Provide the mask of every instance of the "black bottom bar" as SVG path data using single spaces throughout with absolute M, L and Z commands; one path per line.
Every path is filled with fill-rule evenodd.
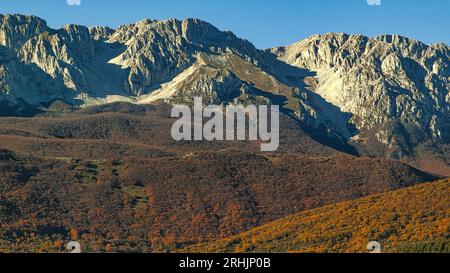
M 396 267 L 404 271 L 412 269 L 416 270 L 421 269 L 431 272 L 433 267 L 440 266 L 444 269 L 448 264 L 450 255 L 420 254 L 319 254 L 184 254 L 70 254 L 56 255 L 44 254 L 34 255 L 28 254 L 22 255 L 6 254 L 0 256 L 0 263 L 5 269 L 7 264 L 11 263 L 12 268 L 18 269 L 24 266 L 28 267 L 34 271 L 38 269 L 52 270 L 57 268 L 59 272 L 86 272 L 94 270 L 101 272 L 108 270 L 127 272 L 213 272 L 319 272 L 323 270 L 339 270 L 361 272 L 373 271 L 382 272 L 389 271 Z

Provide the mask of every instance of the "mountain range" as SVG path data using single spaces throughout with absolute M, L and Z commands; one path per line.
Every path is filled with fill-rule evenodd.
M 429 45 L 397 35 L 383 35 L 375 38 L 335 33 L 316 35 L 288 46 L 261 50 L 230 32 L 223 32 L 208 23 L 196 19 L 155 21 L 148 19 L 114 29 L 106 27 L 87 27 L 76 25 L 67 25 L 57 30 L 49 28 L 44 20 L 33 16 L 0 15 L 0 99 L 6 114 L 25 115 L 32 109 L 45 107 L 55 100 L 63 100 L 71 105 L 83 107 L 120 101 L 141 104 L 160 102 L 174 103 L 189 102 L 193 96 L 203 96 L 205 103 L 267 103 L 280 104 L 284 112 L 289 114 L 310 130 L 319 131 L 319 134 L 359 148 L 359 153 L 400 159 L 414 157 L 416 147 L 426 143 L 434 147 L 448 143 L 450 131 L 450 47 L 444 44 Z

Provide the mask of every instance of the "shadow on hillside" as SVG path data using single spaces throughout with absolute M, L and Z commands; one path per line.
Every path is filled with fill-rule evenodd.
M 352 117 L 351 113 L 344 112 L 338 107 L 327 101 L 319 95 L 309 90 L 307 85 L 304 80 L 307 77 L 315 77 L 317 73 L 306 69 L 293 66 L 278 59 L 275 54 L 268 52 L 264 61 L 273 64 L 272 66 L 264 65 L 262 70 L 272 75 L 280 82 L 288 86 L 293 86 L 299 89 L 299 93 L 295 96 L 305 95 L 309 103 L 314 107 L 317 112 L 327 119 L 327 121 L 333 128 L 326 126 L 323 123 L 317 127 L 299 121 L 298 118 L 292 110 L 282 107 L 281 111 L 298 122 L 307 134 L 308 134 L 315 140 L 320 143 L 346 153 L 353 155 L 359 154 L 356 148 L 348 143 L 349 139 L 359 133 L 358 129 L 350 121 Z M 264 96 L 269 98 L 274 102 L 279 103 L 280 106 L 284 106 L 287 100 L 286 97 L 269 93 L 270 92 L 259 91 Z M 334 130 L 340 137 L 334 136 L 329 133 L 330 129 Z

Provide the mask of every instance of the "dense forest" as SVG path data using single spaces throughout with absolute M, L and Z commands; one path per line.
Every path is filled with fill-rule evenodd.
M 375 195 L 360 199 L 341 203 L 317 209 L 303 212 L 290 216 L 239 235 L 214 242 L 189 247 L 183 250 L 190 252 L 335 252 L 368 252 L 367 247 L 369 241 L 374 240 L 380 242 L 383 252 L 440 253 L 450 253 L 450 180 L 441 180 L 379 195 Z

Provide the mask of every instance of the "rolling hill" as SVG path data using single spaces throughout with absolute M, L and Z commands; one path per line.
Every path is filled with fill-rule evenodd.
M 450 252 L 450 180 L 443 180 L 435 182 L 423 184 L 379 195 L 375 195 L 356 200 L 341 203 L 299 213 L 251 230 L 242 234 L 206 244 L 202 244 L 186 248 L 184 252 L 323 252 L 340 253 L 369 252 L 366 248 L 369 241 L 375 240 L 381 243 L 384 252 L 415 252 L 419 253 L 428 252 Z

